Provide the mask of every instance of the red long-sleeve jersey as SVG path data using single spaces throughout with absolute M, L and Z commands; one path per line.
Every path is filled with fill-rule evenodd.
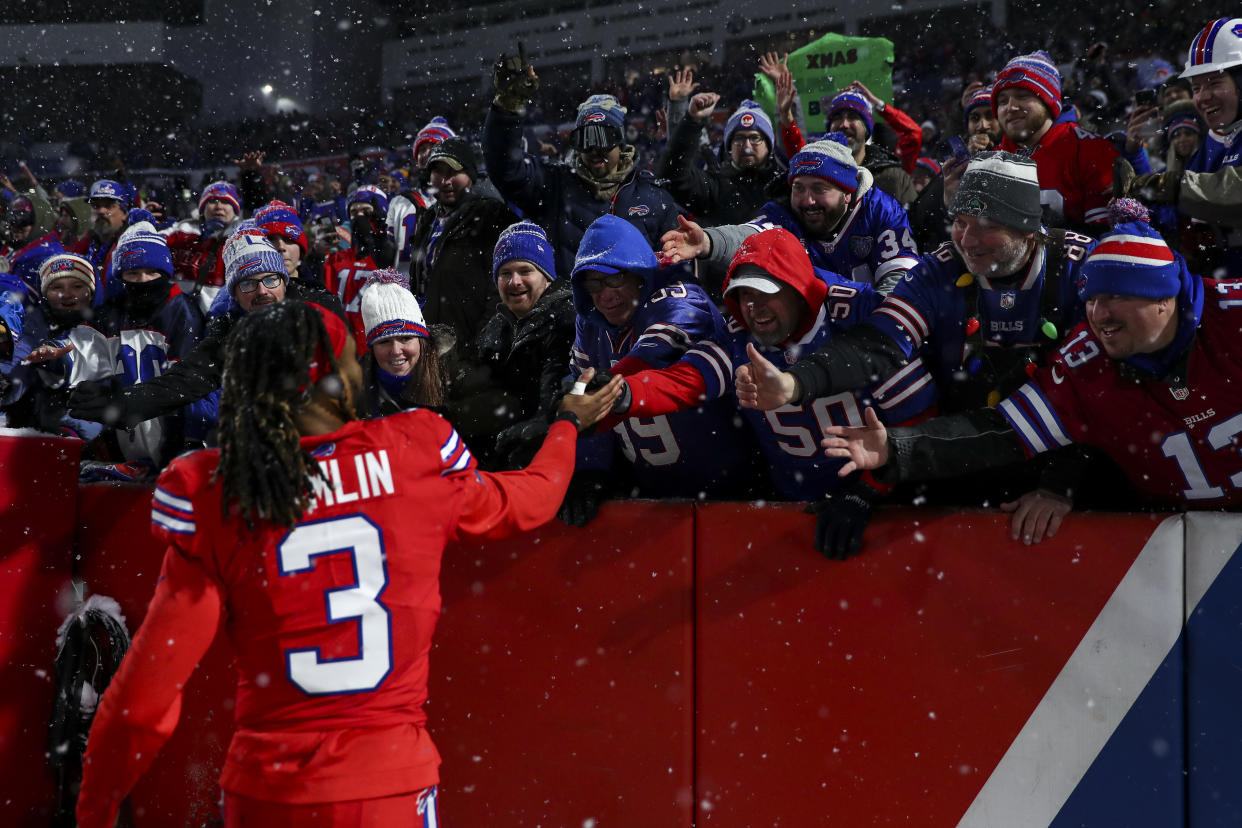
M 311 508 L 292 529 L 262 523 L 251 533 L 239 519 L 222 517 L 220 484 L 210 481 L 219 459 L 216 451 L 195 452 L 176 459 L 159 478 L 153 501 L 153 531 L 169 544 L 155 595 L 133 646 L 103 699 L 89 739 L 77 816 L 81 828 L 111 827 L 118 805 L 174 729 L 180 710 L 182 688 L 213 638 L 222 616 L 237 657 L 236 728 L 220 781 L 225 790 L 261 800 L 300 803 L 376 798 L 418 790 L 438 783 L 439 754 L 424 727 L 431 637 L 440 611 L 439 573 L 444 544 L 458 534 L 496 538 L 537 526 L 555 515 L 573 470 L 576 430 L 567 422 L 554 423 L 537 457 L 525 471 L 490 474 L 480 471 L 451 424 L 421 408 L 377 420 L 352 422 L 328 435 L 303 438 L 302 446 L 317 457 L 326 479 L 316 485 Z

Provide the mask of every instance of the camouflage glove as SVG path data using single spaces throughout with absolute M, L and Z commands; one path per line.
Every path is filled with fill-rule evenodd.
M 520 114 L 539 88 L 539 80 L 533 68 L 526 59 L 524 49 L 520 49 L 518 57 L 510 57 L 502 54 L 493 67 L 492 78 L 495 91 L 493 102 L 496 107 L 511 114 Z
M 1113 160 L 1113 198 L 1126 198 L 1130 185 L 1136 177 L 1135 169 L 1126 158 L 1119 155 Z
M 1181 170 L 1169 172 L 1137 175 L 1129 184 L 1127 190 L 1127 195 L 1147 205 L 1176 205 L 1183 175 Z

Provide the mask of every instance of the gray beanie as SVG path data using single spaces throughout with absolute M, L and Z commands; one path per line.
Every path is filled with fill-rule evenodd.
M 1005 151 L 979 153 L 971 160 L 964 173 L 949 209 L 950 215 L 965 215 L 982 217 L 1001 224 L 1024 231 L 1039 231 L 1041 224 L 1042 212 L 1036 164 L 1028 158 Z

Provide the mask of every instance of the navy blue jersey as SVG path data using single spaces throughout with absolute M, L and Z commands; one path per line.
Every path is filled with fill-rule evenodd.
M 882 421 L 892 424 L 910 421 L 928 411 L 936 402 L 936 388 L 921 359 L 916 358 L 898 372 L 868 388 L 849 391 L 767 411 L 740 409 L 756 436 L 775 487 L 782 496 L 795 500 L 815 500 L 837 491 L 848 479 L 837 476 L 844 460 L 825 457 L 820 444 L 827 426 L 862 426 L 864 409 L 873 406 Z M 733 390 L 736 369 L 750 362 L 745 346 L 754 344 L 779 368 L 786 368 L 804 354 L 811 353 L 830 340 L 836 330 L 847 328 L 867 317 L 883 298 L 866 286 L 820 272 L 819 276 L 828 278 L 828 297 L 809 332 L 801 339 L 782 348 L 764 348 L 735 320 L 729 320 L 724 337 L 712 342 L 700 342 L 688 351 L 683 359 L 700 373 L 705 384 L 704 395 L 709 399 L 720 399 Z
M 611 468 L 615 451 L 619 451 L 632 466 L 641 495 L 657 497 L 725 497 L 743 495 L 753 483 L 755 446 L 732 405 L 720 399 L 693 409 L 652 417 L 631 417 L 616 425 L 612 431 L 579 440 L 577 469 L 602 470 Z M 570 370 L 575 377 L 588 367 L 609 370 L 625 357 L 633 357 L 653 368 L 663 368 L 677 361 L 695 341 L 720 339 L 725 331 L 723 318 L 702 289 L 693 283 L 674 281 L 648 292 L 627 326 L 609 327 L 598 314 L 578 314 Z
M 1076 293 L 1079 267 L 1095 240 L 1085 236 L 1066 232 L 1065 256 L 1049 263 L 1048 247 L 1040 246 L 1027 268 L 1001 285 L 983 275 L 971 275 L 950 242 L 920 260 L 867 320 L 894 340 L 909 358 L 922 355 L 937 382 L 946 387 L 974 367 L 966 363 L 969 320 L 976 320 L 987 348 L 1050 345 L 1082 317 L 1082 305 Z M 1061 321 L 1054 336 L 1048 337 L 1043 323 L 1045 280 L 1050 278 L 1060 280 L 1051 288 Z M 977 297 L 977 308 L 967 308 L 969 293 L 972 289 Z
M 801 240 L 814 266 L 859 282 L 880 286 L 895 279 L 918 263 L 918 254 L 906 212 L 896 200 L 879 189 L 873 187 L 856 195 L 839 231 L 831 239 L 823 241 L 807 238 L 788 206 L 779 202 L 768 202 L 749 224 L 761 229 L 777 226 L 788 230 Z

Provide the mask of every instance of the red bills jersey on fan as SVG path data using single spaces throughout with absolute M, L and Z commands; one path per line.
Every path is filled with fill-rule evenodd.
M 237 654 L 238 686 L 235 713 L 238 727 L 222 777 L 222 787 L 258 798 L 297 801 L 303 795 L 329 801 L 347 766 L 352 790 L 346 799 L 420 789 L 437 781 L 438 754 L 424 730 L 430 641 L 440 609 L 438 582 L 442 550 L 455 529 L 463 504 L 463 477 L 474 478 L 474 460 L 451 426 L 429 410 L 416 410 L 380 420 L 352 423 L 324 438 L 303 438 L 302 445 L 316 456 L 327 480 L 317 484 L 312 506 L 293 530 L 261 523 L 256 534 L 221 519 L 220 486 L 209 481 L 219 458 L 213 450 L 179 457 L 160 477 L 153 501 L 153 529 L 186 556 L 199 561 L 222 584 L 227 600 L 227 631 Z M 319 752 L 324 730 L 375 729 L 378 738 L 339 746 L 333 758 Z M 288 747 L 303 731 L 307 744 Z M 279 746 L 264 738 L 280 731 Z
M 1111 197 L 1113 180 L 1112 163 L 1119 154 L 1111 142 L 1073 122 L 1061 122 L 1053 125 L 1038 142 L 1029 157 L 1036 162 L 1045 222 L 1048 226 L 1074 228 L 1094 224 L 1106 224 L 1108 216 L 1107 206 Z M 1006 137 L 1000 147 L 1014 153 L 1020 149 Z
M 1105 451 L 1125 472 L 1135 487 L 1156 501 L 1187 506 L 1227 507 L 1242 504 L 1242 460 L 1238 446 L 1242 431 L 1242 282 L 1204 281 L 1206 296 L 1199 328 L 1191 348 L 1184 387 L 1158 381 L 1140 381 L 1121 374 L 1118 364 L 1107 356 L 1085 322 L 1076 327 L 1052 362 L 1040 370 L 1033 380 L 1001 403 L 1000 410 L 1024 440 L 1028 455 L 1077 442 L 1089 443 Z
M 346 313 L 346 318 L 355 337 L 359 355 L 367 351 L 365 327 L 360 308 L 360 298 L 361 290 L 371 272 L 378 267 L 371 256 L 358 257 L 352 248 L 330 254 L 326 259 L 324 267 L 324 278 L 327 289 L 335 293 L 341 301 Z

